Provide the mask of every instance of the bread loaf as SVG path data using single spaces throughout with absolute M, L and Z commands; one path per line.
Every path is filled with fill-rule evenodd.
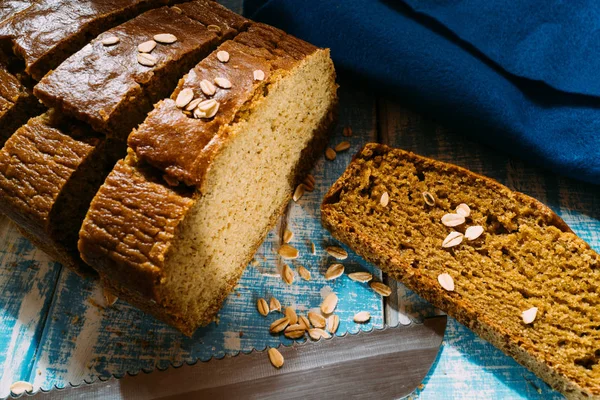
M 492 180 L 458 167 L 378 144 L 369 144 L 359 152 L 342 176 L 332 187 L 324 198 L 321 210 L 323 224 L 333 235 L 394 278 L 400 281 L 533 371 L 550 385 L 570 398 L 600 398 L 600 297 L 598 293 L 600 278 L 600 257 L 550 209 L 531 197 L 515 192 Z M 385 192 L 390 200 L 380 201 Z
M 326 132 L 332 126 L 337 99 L 334 69 L 328 51 L 316 48 L 276 29 L 260 24 L 252 24 L 248 31 L 223 44 L 184 77 L 170 99 L 159 102 L 144 123 L 131 134 L 129 155 L 115 167 L 92 202 L 81 231 L 79 245 L 83 259 L 98 271 L 104 284 L 120 297 L 191 335 L 198 326 L 211 322 L 224 299 L 234 286 L 259 245 L 289 200 L 295 186 L 323 148 Z M 194 118 L 177 100 L 184 89 L 200 100 L 212 99 L 221 104 L 213 117 Z M 216 78 L 225 78 L 230 84 L 217 85 L 214 92 L 207 90 L 205 82 L 214 82 Z

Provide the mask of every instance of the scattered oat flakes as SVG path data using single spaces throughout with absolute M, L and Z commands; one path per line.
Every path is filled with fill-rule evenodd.
M 290 339 L 299 339 L 299 338 L 303 337 L 306 330 L 302 325 L 298 324 L 292 324 L 287 327 L 284 331 L 284 336 L 285 336 Z
M 302 315 L 298 317 L 298 324 L 302 326 L 303 326 L 306 331 L 310 329 L 311 327 L 311 325 L 307 317 Z
M 210 31 L 217 32 L 221 32 L 221 27 L 217 25 L 211 24 L 207 26 L 207 29 Z
M 157 61 L 156 57 L 150 54 L 144 53 L 140 53 L 137 55 L 137 59 L 138 63 L 144 66 L 148 67 L 152 67 L 156 65 Z
M 309 335 L 312 340 L 318 340 L 322 338 L 328 339 L 332 336 L 329 333 L 322 329 L 318 328 L 313 328 L 308 331 Z
M 352 131 L 351 127 L 344 127 L 342 133 L 344 137 L 351 137 L 352 135 Z
M 153 39 L 157 42 L 163 44 L 171 44 L 176 42 L 178 38 L 174 35 L 169 33 L 160 33 L 162 34 L 158 34 L 154 35 Z
M 138 52 L 143 53 L 150 53 L 154 50 L 157 45 L 157 43 L 153 40 L 149 40 L 138 45 L 137 50 L 138 48 Z
M 441 219 L 442 224 L 449 227 L 454 227 L 462 224 L 465 223 L 465 218 L 464 216 L 460 214 L 449 213 L 444 215 Z
M 360 272 L 355 272 L 348 274 L 348 277 L 352 280 L 364 283 L 371 281 L 373 277 L 371 273 L 362 271 Z
M 265 75 L 264 71 L 260 70 L 256 70 L 254 71 L 253 72 L 253 77 L 255 81 L 262 81 L 265 79 Z
M 335 334 L 336 333 L 339 326 L 339 316 L 334 314 L 331 314 L 327 319 L 327 329 L 331 334 Z
M 380 205 L 384 207 L 388 207 L 387 206 L 389 202 L 389 196 L 388 192 L 384 192 L 381 196 L 380 201 Z
M 33 390 L 33 386 L 31 383 L 23 381 L 17 381 L 10 385 L 10 390 L 13 394 L 18 395 L 22 394 L 26 392 L 32 392 Z
M 287 259 L 294 259 L 298 257 L 299 253 L 297 249 L 292 246 L 288 244 L 284 244 L 279 248 L 278 253 L 282 258 Z
M 229 61 L 230 57 L 229 53 L 226 51 L 225 51 L 222 50 L 217 52 L 217 58 L 220 62 L 225 63 Z
M 311 247 L 311 253 L 312 255 L 316 255 L 316 247 L 314 243 L 314 242 L 311 241 L 310 243 Z
M 465 217 L 465 218 L 470 216 L 470 213 L 471 211 L 468 205 L 464 203 L 461 203 L 456 207 L 455 212 Z
M 354 322 L 359 323 L 365 323 L 369 321 L 371 317 L 370 313 L 366 311 L 362 311 L 356 314 L 355 314 L 353 318 Z
M 278 319 L 271 323 L 269 330 L 272 333 L 279 333 L 283 331 L 289 324 L 289 320 L 286 316 L 282 318 Z
M 267 316 L 269 313 L 270 312 L 269 307 L 265 299 L 261 298 L 260 297 L 257 301 L 257 309 L 259 313 L 263 316 Z
M 333 257 L 340 260 L 344 260 L 348 257 L 348 253 L 343 249 L 341 247 L 335 246 L 330 246 L 326 248 L 326 252 Z
M 454 291 L 455 287 L 454 282 L 452 276 L 447 273 L 443 273 L 439 275 L 438 275 L 437 279 L 440 285 L 447 291 Z
M 464 235 L 466 239 L 470 240 L 474 240 L 481 236 L 483 234 L 484 230 L 485 229 L 481 226 L 477 225 L 475 226 L 471 226 L 467 228 Z
M 522 312 L 522 318 L 524 323 L 527 324 L 531 324 L 535 319 L 537 315 L 538 309 L 537 307 L 534 307 Z
M 345 269 L 343 265 L 338 263 L 335 263 L 330 266 L 327 270 L 325 274 L 325 280 L 331 280 L 335 279 L 339 277 L 343 274 Z
M 221 88 L 226 89 L 230 89 L 232 86 L 231 82 L 226 78 L 221 77 L 217 77 L 214 79 L 214 83 Z
M 392 291 L 390 287 L 381 282 L 372 282 L 369 284 L 370 288 L 380 295 L 384 297 L 387 297 L 391 295 Z
M 459 232 L 454 231 L 449 233 L 445 239 L 443 240 L 442 247 L 446 248 L 453 247 L 458 245 L 462 242 L 463 238 L 463 234 Z
M 287 228 L 284 232 L 283 236 L 283 240 L 286 244 L 292 241 L 292 240 L 294 236 L 293 232 L 288 229 Z
M 193 90 L 190 88 L 185 88 L 180 91 L 175 101 L 176 107 L 180 108 L 184 108 L 185 107 L 193 100 L 194 94 Z
M 334 293 L 330 293 L 324 300 L 321 305 L 321 311 L 325 314 L 332 314 L 335 309 L 337 305 L 338 301 L 338 296 Z
M 310 174 L 308 174 L 303 181 L 304 186 L 307 191 L 311 192 L 315 189 L 314 188 L 316 181 L 314 177 Z
M 216 92 L 216 88 L 209 80 L 205 79 L 203 79 L 200 83 L 200 87 L 202 92 L 207 96 L 213 96 Z
M 114 35 L 110 35 L 102 39 L 101 42 L 104 46 L 112 46 L 118 44 L 120 41 L 119 37 L 118 37 Z
M 286 307 L 284 312 L 289 321 L 290 324 L 292 325 L 297 324 L 298 320 L 298 317 L 296 312 L 293 307 Z
M 297 203 L 304 194 L 305 188 L 304 184 L 300 183 L 296 188 L 293 194 L 293 201 Z
M 103 290 L 103 294 L 105 301 L 105 306 L 108 307 L 109 307 L 115 304 L 118 299 L 118 297 L 113 294 L 105 288 Z
M 297 267 L 298 274 L 302 277 L 301 278 L 307 281 L 311 280 L 311 273 L 305 267 L 300 265 L 300 266 Z
M 329 147 L 328 147 L 325 152 L 325 156 L 328 160 L 332 161 L 336 159 L 336 154 L 335 150 Z
M 431 193 L 426 191 L 422 193 L 425 203 L 430 206 L 434 206 L 435 204 L 435 199 Z
M 281 311 L 281 305 L 279 301 L 279 300 L 272 296 L 269 302 L 269 310 L 272 311 Z
M 326 324 L 326 320 L 324 316 L 315 312 L 309 312 L 308 314 L 308 318 L 313 327 L 318 328 L 325 328 Z
M 337 145 L 336 145 L 334 149 L 336 152 L 340 152 L 348 150 L 350 148 L 350 144 L 348 141 L 344 141 L 342 142 L 341 142 Z
M 282 269 L 281 275 L 282 279 L 286 284 L 291 285 L 294 281 L 294 274 L 291 268 L 288 264 L 285 264 Z
M 281 368 L 282 367 L 284 363 L 284 359 L 280 352 L 276 349 L 271 347 L 268 351 L 268 356 L 270 361 L 273 366 L 277 368 Z

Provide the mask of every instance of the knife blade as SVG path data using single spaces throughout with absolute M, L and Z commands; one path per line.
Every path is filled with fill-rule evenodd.
M 329 399 L 368 398 L 375 396 L 379 399 L 399 399 L 412 393 L 425 377 L 435 360 L 445 332 L 446 316 L 426 318 L 423 323 L 413 323 L 408 326 L 390 327 L 325 339 L 314 342 L 296 343 L 288 347 L 281 345 L 279 349 L 285 360 L 283 367 L 276 370 L 269 362 L 266 351 L 254 351 L 193 364 L 147 373 L 143 372 L 118 379 L 114 377 L 67 388 L 39 392 L 33 395 L 35 400 L 82 399 L 134 400 L 215 399 L 304 399 L 316 396 Z

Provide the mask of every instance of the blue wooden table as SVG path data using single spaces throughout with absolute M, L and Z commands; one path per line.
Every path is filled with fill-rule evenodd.
M 188 338 L 121 301 L 107 307 L 101 289 L 96 283 L 83 280 L 51 260 L 22 237 L 4 217 L 0 218 L 0 396 L 7 396 L 11 383 L 22 380 L 46 389 L 97 378 L 159 368 L 274 345 L 290 340 L 268 334 L 268 324 L 279 316 L 274 313 L 262 318 L 256 311 L 256 298 L 276 296 L 284 306 L 294 306 L 301 314 L 319 306 L 324 296 L 334 290 L 340 297 L 337 313 L 341 320 L 338 334 L 361 329 L 352 319 L 355 311 L 370 311 L 373 319 L 362 328 L 406 323 L 438 312 L 401 284 L 390 280 L 352 252 L 345 262 L 346 271 L 367 270 L 393 287 L 393 294 L 385 301 L 365 286 L 345 277 L 325 282 L 323 274 L 332 261 L 323 250 L 335 242 L 319 223 L 319 204 L 326 190 L 345 168 L 356 151 L 367 142 L 380 141 L 444 161 L 452 162 L 496 179 L 512 188 L 528 194 L 551 206 L 593 248 L 600 251 L 600 190 L 594 186 L 566 179 L 472 142 L 457 132 L 444 129 L 387 98 L 377 98 L 370 90 L 357 88 L 350 79 L 341 79 L 340 123 L 331 140 L 332 145 L 348 139 L 353 146 L 333 161 L 321 157 L 313 172 L 317 182 L 315 191 L 304 195 L 299 202 L 290 204 L 285 214 L 271 232 L 220 313 L 219 322 L 197 331 L 193 338 Z M 562 395 L 553 391 L 533 374 L 450 318 L 440 354 L 427 378 L 411 397 L 422 399 L 559 399 Z M 295 233 L 292 243 L 302 254 L 293 264 L 306 266 L 314 278 L 309 282 L 298 279 L 293 286 L 284 285 L 278 273 L 284 262 L 277 254 L 285 228 Z M 354 136 L 347 138 L 342 136 L 343 127 L 351 127 Z M 316 255 L 310 253 L 310 241 L 316 244 Z M 231 0 L 229 7 L 239 9 L 237 0 Z

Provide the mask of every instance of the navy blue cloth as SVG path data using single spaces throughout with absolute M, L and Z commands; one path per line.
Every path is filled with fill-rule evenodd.
M 478 0 L 245 0 L 246 15 L 281 28 L 316 45 L 330 48 L 337 67 L 351 71 L 363 77 L 374 89 L 387 91 L 443 123 L 459 129 L 477 140 L 564 175 L 598 184 L 600 180 L 600 2 L 596 0 Z

